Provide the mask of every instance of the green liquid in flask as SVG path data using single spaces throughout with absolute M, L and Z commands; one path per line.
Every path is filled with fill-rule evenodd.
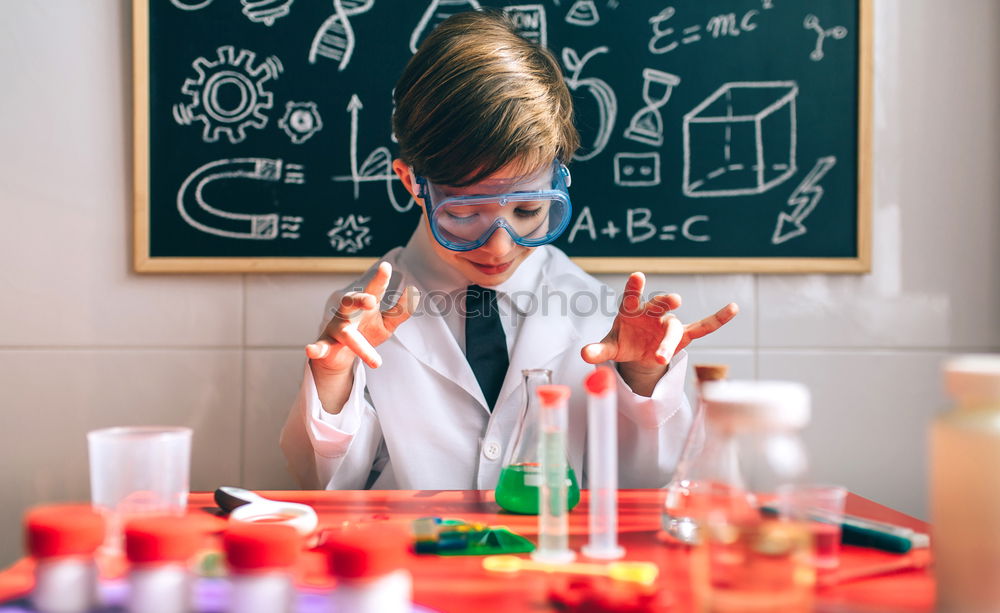
M 539 511 L 539 488 L 543 479 L 539 466 L 536 462 L 535 463 L 513 464 L 503 467 L 495 492 L 495 499 L 498 505 L 510 512 L 522 514 L 537 515 Z M 569 482 L 567 489 L 567 510 L 572 510 L 580 501 L 580 491 L 576 476 L 572 467 L 567 466 L 567 478 Z

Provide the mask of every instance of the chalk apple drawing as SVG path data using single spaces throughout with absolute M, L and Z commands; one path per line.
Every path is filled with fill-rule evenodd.
M 574 91 L 582 87 L 586 88 L 594 97 L 598 103 L 599 125 L 593 146 L 587 154 L 574 154 L 574 159 L 581 161 L 586 161 L 600 154 L 606 146 L 613 129 L 617 114 L 617 100 L 614 92 L 606 82 L 600 79 L 591 77 L 580 79 L 579 77 L 586 62 L 592 57 L 598 54 L 609 52 L 608 46 L 601 46 L 590 51 L 580 58 L 574 49 L 567 47 L 562 50 L 562 61 L 571 75 L 565 78 L 567 85 Z

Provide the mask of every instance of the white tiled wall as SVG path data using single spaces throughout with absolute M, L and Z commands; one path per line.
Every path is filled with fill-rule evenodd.
M 327 291 L 345 283 L 346 277 L 283 275 L 140 276 L 130 272 L 130 15 L 126 0 L 54 1 L 5 3 L 0 37 L 0 204 L 5 222 L 0 243 L 0 487 L 0 565 L 19 555 L 18 523 L 21 512 L 30 503 L 87 497 L 84 432 L 107 424 L 179 423 L 195 427 L 193 488 L 205 490 L 227 482 L 260 489 L 291 487 L 276 445 L 277 433 L 303 370 L 302 344 L 313 338 Z M 949 5 L 927 0 L 875 0 L 874 273 L 862 276 L 653 276 L 649 287 L 683 294 L 682 319 L 698 318 L 733 300 L 743 312 L 728 328 L 692 347 L 692 360 L 729 362 L 737 377 L 788 378 L 807 382 L 815 396 L 814 421 L 807 434 L 818 478 L 841 482 L 857 492 L 925 518 L 925 430 L 928 420 L 944 403 L 937 369 L 947 353 L 1000 349 L 1000 36 L 1000 5 L 994 0 L 967 0 Z M 605 276 L 610 285 L 621 286 L 623 276 Z

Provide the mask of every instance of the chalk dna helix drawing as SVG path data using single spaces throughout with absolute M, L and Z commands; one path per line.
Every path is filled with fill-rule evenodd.
M 310 64 L 315 64 L 320 57 L 324 57 L 338 63 L 338 71 L 343 71 L 348 65 L 352 57 L 356 42 L 355 33 L 350 21 L 351 17 L 367 12 L 374 6 L 374 0 L 333 0 L 334 13 L 323 22 L 317 30 L 311 43 L 308 58 Z
M 286 105 L 286 111 L 283 117 L 278 121 L 278 126 L 290 137 L 292 144 L 302 144 L 323 128 L 322 120 L 315 102 L 300 102 L 288 101 Z
M 707 197 L 761 194 L 782 183 L 796 172 L 796 146 L 797 142 L 796 105 L 799 88 L 795 81 L 766 81 L 762 82 L 727 82 L 685 115 L 683 121 L 683 194 L 689 197 Z
M 182 93 L 190 97 L 191 101 L 186 104 L 175 104 L 172 109 L 174 120 L 181 125 L 190 125 L 197 121 L 203 124 L 202 141 L 209 143 L 217 142 L 224 135 L 233 145 L 245 140 L 247 128 L 263 129 L 269 121 L 266 112 L 273 107 L 273 94 L 265 89 L 266 82 L 277 78 L 284 68 L 277 56 L 271 56 L 255 66 L 256 53 L 245 49 L 237 50 L 232 46 L 222 46 L 217 49 L 215 62 L 200 56 L 191 63 L 198 77 L 186 79 L 181 89 Z M 220 95 L 224 90 L 228 95 Z
M 291 216 L 274 213 L 255 214 L 223 210 L 213 206 L 206 200 L 204 192 L 209 184 L 222 180 L 244 180 L 274 183 L 305 184 L 304 166 L 297 164 L 287 163 L 280 159 L 248 157 L 216 160 L 202 165 L 188 176 L 178 190 L 176 202 L 181 217 L 192 227 L 202 232 L 218 236 L 235 239 L 268 240 L 279 238 L 297 239 L 304 220 L 302 216 Z

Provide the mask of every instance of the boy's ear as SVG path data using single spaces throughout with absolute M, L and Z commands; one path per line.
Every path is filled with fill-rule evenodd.
M 415 182 L 415 177 L 410 168 L 403 160 L 397 158 L 392 161 L 392 168 L 395 173 L 400 179 L 402 183 L 418 205 L 423 209 L 424 205 L 422 200 L 419 196 L 419 185 Z

